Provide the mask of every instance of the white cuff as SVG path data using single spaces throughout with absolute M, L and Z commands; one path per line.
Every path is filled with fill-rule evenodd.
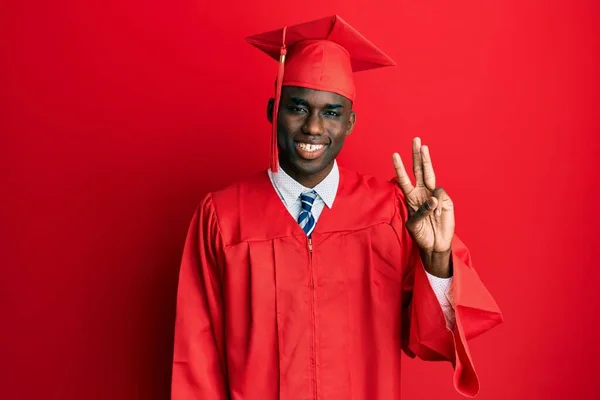
M 455 325 L 455 315 L 452 288 L 452 277 L 448 278 L 440 278 L 430 274 L 426 271 L 425 271 L 431 286 L 444 314 L 449 329 L 453 330 Z

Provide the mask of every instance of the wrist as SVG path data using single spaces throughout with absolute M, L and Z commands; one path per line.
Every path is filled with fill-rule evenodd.
M 420 250 L 422 260 L 425 268 L 429 274 L 433 275 L 440 278 L 448 278 L 452 276 L 452 252 L 450 248 L 449 250 L 441 252 Z

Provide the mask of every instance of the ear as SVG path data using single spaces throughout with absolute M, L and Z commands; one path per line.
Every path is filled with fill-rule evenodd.
M 270 123 L 274 122 L 273 121 L 274 100 L 274 99 L 275 98 L 270 98 L 268 102 L 267 109 L 267 118 Z
M 352 132 L 354 128 L 356 121 L 356 112 L 353 110 L 352 109 L 348 122 L 348 128 L 346 134 L 346 136 L 350 135 Z

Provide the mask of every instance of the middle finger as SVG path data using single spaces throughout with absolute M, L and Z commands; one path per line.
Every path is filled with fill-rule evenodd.
M 415 181 L 416 186 L 423 186 L 423 169 L 421 151 L 421 140 L 419 137 L 415 137 L 412 144 L 413 162 L 413 170 L 415 177 Z

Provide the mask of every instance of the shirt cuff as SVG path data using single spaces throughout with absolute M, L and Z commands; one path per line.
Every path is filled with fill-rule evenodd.
M 441 307 L 449 329 L 453 330 L 455 325 L 455 317 L 454 304 L 452 292 L 452 277 L 448 278 L 440 278 L 430 274 L 426 271 L 425 271 L 434 293 Z

